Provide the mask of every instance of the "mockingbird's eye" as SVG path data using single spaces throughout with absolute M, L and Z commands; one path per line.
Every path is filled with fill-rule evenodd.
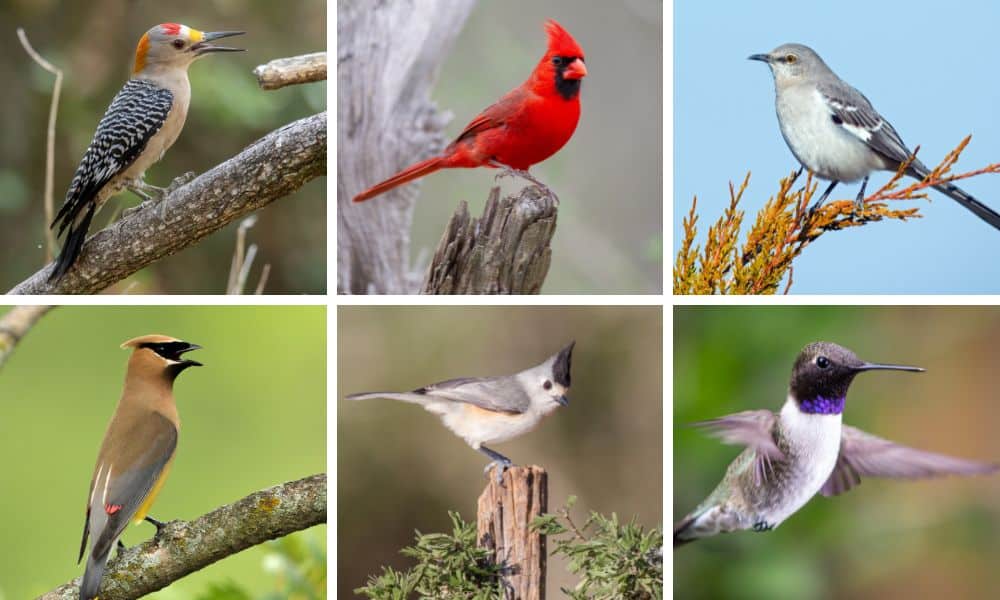
M 798 58 L 795 54 L 788 54 L 784 57 L 784 61 L 788 64 L 793 64 L 797 62 Z

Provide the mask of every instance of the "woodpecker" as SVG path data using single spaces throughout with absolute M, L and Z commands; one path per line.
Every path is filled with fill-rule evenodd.
M 144 199 L 144 203 L 153 200 L 148 191 L 162 197 L 164 190 L 144 183 L 144 172 L 160 159 L 176 140 L 184 125 L 190 101 L 190 85 L 187 72 L 193 62 L 207 53 L 243 51 L 244 49 L 212 45 L 210 41 L 246 33 L 241 31 L 202 32 L 177 23 L 163 23 L 150 29 L 139 39 L 131 76 L 114 98 L 98 125 L 96 132 L 75 173 L 63 204 L 50 227 L 59 227 L 57 236 L 67 235 L 48 281 L 59 281 L 76 261 L 80 253 L 93 217 L 109 198 L 127 188 Z

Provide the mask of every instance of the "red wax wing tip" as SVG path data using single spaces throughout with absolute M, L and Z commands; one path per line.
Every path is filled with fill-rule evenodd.
M 179 35 L 182 25 L 175 23 L 164 23 L 159 26 L 166 35 Z
M 549 44 L 549 50 L 563 56 L 584 58 L 584 54 L 582 49 L 575 40 L 558 22 L 553 19 L 548 19 L 545 24 L 545 29 L 548 36 Z
M 105 511 L 108 515 L 112 515 L 116 513 L 123 507 L 120 505 L 107 504 L 105 507 Z

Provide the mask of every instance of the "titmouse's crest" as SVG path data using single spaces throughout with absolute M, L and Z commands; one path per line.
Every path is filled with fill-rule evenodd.
M 553 365 L 553 377 L 556 382 L 566 388 L 571 387 L 571 376 L 570 376 L 572 352 L 576 341 L 572 341 L 556 355 Z

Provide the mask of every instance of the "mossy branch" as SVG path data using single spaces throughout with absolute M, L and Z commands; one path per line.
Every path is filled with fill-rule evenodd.
M 251 547 L 327 521 L 327 474 L 318 474 L 259 491 L 231 504 L 219 508 L 192 521 L 172 521 L 153 539 L 123 551 L 120 556 L 111 559 L 104 577 L 100 595 L 101 600 L 132 600 L 163 588 L 189 574 Z M 77 600 L 79 596 L 79 577 L 41 596 L 37 600 Z
M 863 226 L 885 220 L 905 220 L 921 217 L 918 208 L 891 209 L 893 202 L 928 198 L 925 189 L 946 183 L 990 173 L 1000 173 L 1000 163 L 952 176 L 951 169 L 971 139 L 969 135 L 922 180 L 901 187 L 901 182 L 911 161 L 904 163 L 886 184 L 863 199 L 863 206 L 859 208 L 853 199 L 831 201 L 814 210 L 809 209 L 820 183 L 809 173 L 802 188 L 793 189 L 799 174 L 794 173 L 780 181 L 778 191 L 759 212 L 743 244 L 738 243 L 745 213 L 738 207 L 751 179 L 748 172 L 738 189 L 730 183 L 730 201 L 722 216 L 709 230 L 703 247 L 696 245 L 698 215 L 696 197 L 683 224 L 684 234 L 675 260 L 673 290 L 675 294 L 775 294 L 786 279 L 785 294 L 790 289 L 793 261 L 812 243 L 828 232 Z

